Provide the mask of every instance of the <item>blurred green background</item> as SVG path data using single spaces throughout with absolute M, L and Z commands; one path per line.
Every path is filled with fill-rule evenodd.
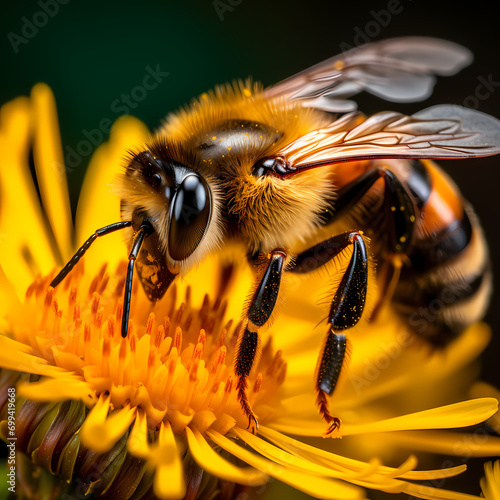
M 96 144 L 108 138 L 102 121 L 114 120 L 128 108 L 152 129 L 157 128 L 165 114 L 216 84 L 249 76 L 269 85 L 326 58 L 365 41 L 405 35 L 424 35 L 444 38 L 463 44 L 475 53 L 475 62 L 455 77 L 440 79 L 432 97 L 425 102 L 408 105 L 389 104 L 371 96 L 362 95 L 357 101 L 367 114 L 386 109 L 395 109 L 408 113 L 433 104 L 450 103 L 470 105 L 500 118 L 500 92 L 499 31 L 495 3 L 471 3 L 463 7 L 456 2 L 419 0 L 383 0 L 342 2 L 309 0 L 305 2 L 248 0 L 152 1 L 39 0 L 3 2 L 0 17 L 0 103 L 29 92 L 33 84 L 42 81 L 50 85 L 56 95 L 64 150 L 70 168 L 69 179 L 74 210 L 77 196 L 93 147 L 86 150 L 83 144 L 91 136 Z M 491 248 L 494 268 L 499 268 L 498 200 L 499 158 L 449 162 L 443 165 L 455 179 L 482 219 Z M 497 357 L 500 350 L 500 321 L 497 314 L 500 304 L 500 295 L 496 292 L 488 318 L 497 335 L 484 357 L 483 379 L 500 385 Z M 478 494 L 478 479 L 482 474 L 482 461 L 471 459 L 468 491 Z M 145 92 L 133 89 L 141 85 L 150 67 L 160 72 L 158 87 Z M 478 97 L 476 90 L 484 79 L 498 83 Z M 292 491 L 284 487 L 281 494 L 292 499 Z M 459 481 L 447 480 L 446 487 L 453 488 Z M 294 498 L 306 498 L 298 493 Z

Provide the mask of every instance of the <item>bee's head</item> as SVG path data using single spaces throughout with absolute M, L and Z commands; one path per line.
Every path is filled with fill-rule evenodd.
M 121 207 L 123 220 L 132 220 L 135 231 L 145 218 L 150 222 L 156 232 L 149 245 L 155 244 L 164 257 L 169 271 L 176 274 L 186 270 L 201 259 L 216 246 L 220 238 L 218 207 L 218 190 L 213 178 L 201 172 L 196 166 L 196 160 L 182 151 L 174 144 L 161 143 L 152 145 L 146 150 L 132 156 L 126 170 L 120 194 L 122 198 Z

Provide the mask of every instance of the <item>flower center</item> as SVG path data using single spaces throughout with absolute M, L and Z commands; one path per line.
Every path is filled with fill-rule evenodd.
M 247 423 L 236 397 L 235 379 L 232 367 L 238 336 L 242 323 L 234 324 L 233 320 L 224 320 L 228 300 L 223 297 L 210 298 L 207 293 L 200 308 L 193 304 L 190 287 L 186 287 L 183 299 L 179 299 L 179 290 L 174 284 L 162 300 L 154 304 L 149 302 L 136 281 L 132 294 L 131 318 L 127 338 L 122 338 L 120 334 L 125 269 L 126 263 L 121 263 L 113 275 L 108 274 L 104 265 L 85 291 L 81 271 L 76 271 L 72 277 L 73 285 L 68 279 L 55 290 L 48 286 L 50 278 L 40 278 L 29 287 L 26 296 L 26 316 L 11 326 L 15 339 L 31 346 L 35 354 L 53 365 L 73 373 L 85 380 L 96 396 L 108 392 L 114 409 L 128 405 L 141 408 L 146 412 L 149 428 L 155 428 L 164 420 L 169 420 L 174 431 L 180 432 L 196 417 L 199 428 L 208 427 L 225 415 L 245 428 Z M 249 380 L 250 402 L 263 422 L 274 413 L 277 392 L 286 377 L 286 364 L 281 356 L 281 351 L 274 353 L 269 338 Z

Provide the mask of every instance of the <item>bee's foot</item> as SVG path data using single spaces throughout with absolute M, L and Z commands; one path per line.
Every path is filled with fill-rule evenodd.
M 335 417 L 330 413 L 326 396 L 326 393 L 322 390 L 318 390 L 317 398 L 317 402 L 319 413 L 324 422 L 329 426 L 326 431 L 323 435 L 324 438 L 331 437 L 340 438 L 342 437 L 340 433 L 341 421 L 339 418 Z
M 339 418 L 335 417 L 331 417 L 331 419 L 328 419 L 327 424 L 330 424 L 329 425 L 326 431 L 323 436 L 324 437 L 340 438 L 342 437 L 340 431 L 341 424 L 341 420 Z
M 255 415 L 256 414 L 251 413 L 248 417 L 249 419 L 249 423 L 247 428 L 252 434 L 257 435 L 259 427 L 258 421 Z

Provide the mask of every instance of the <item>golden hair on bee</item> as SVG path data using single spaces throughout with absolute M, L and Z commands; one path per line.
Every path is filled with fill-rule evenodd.
M 172 181 L 173 171 L 169 171 L 168 166 L 173 165 L 189 166 L 189 170 L 201 176 L 206 183 L 210 193 L 211 203 L 211 222 L 200 240 L 200 244 L 191 255 L 183 259 L 178 271 L 182 274 L 192 267 L 197 265 L 206 255 L 217 250 L 220 246 L 223 235 L 223 224 L 221 218 L 221 207 L 222 199 L 219 182 L 205 163 L 201 162 L 197 156 L 179 142 L 163 136 L 157 136 L 153 140 L 134 151 L 129 151 L 124 171 L 119 180 L 116 191 L 121 199 L 121 214 L 123 220 L 132 220 L 135 213 L 139 212 L 148 218 L 152 225 L 158 238 L 159 250 L 167 256 L 168 235 L 170 212 L 169 200 L 165 193 Z M 167 170 L 152 165 L 152 161 L 157 162 L 163 167 L 167 165 Z
M 259 159 L 275 155 L 287 144 L 310 132 L 322 127 L 331 121 L 331 117 L 322 112 L 287 103 L 280 99 L 269 100 L 263 95 L 261 86 L 248 80 L 220 86 L 210 92 L 204 94 L 179 111 L 168 116 L 159 134 L 181 142 L 192 150 L 199 150 L 202 161 L 222 178 L 221 190 L 227 195 L 227 211 L 240 236 L 248 242 L 250 251 L 268 251 L 280 244 L 292 248 L 298 241 L 302 241 L 321 224 L 321 214 L 326 213 L 334 198 L 331 170 L 327 169 L 285 179 L 274 176 L 257 177 L 252 169 Z M 226 125 L 233 126 L 237 122 L 245 129 L 244 133 L 228 137 Z M 214 157 L 214 149 L 221 151 Z
M 436 105 L 408 116 L 395 111 L 382 111 L 366 118 L 349 98 L 363 90 L 393 102 L 411 102 L 428 98 L 438 75 L 452 75 L 472 61 L 470 51 L 453 43 L 425 37 L 410 37 L 377 42 L 340 54 L 266 89 L 248 79 L 216 87 L 167 117 L 155 138 L 129 157 L 119 186 L 122 220 L 98 230 L 86 241 L 50 285 L 55 286 L 67 275 L 96 238 L 118 230 L 128 231 L 130 253 L 126 276 L 121 334 L 127 336 L 134 268 L 150 301 L 160 300 L 178 275 L 186 272 L 207 255 L 235 244 L 242 250 L 235 260 L 247 259 L 255 265 L 255 284 L 247 298 L 234 366 L 238 401 L 254 433 L 259 425 L 248 398 L 247 384 L 259 345 L 259 333 L 270 326 L 284 296 L 280 290 L 288 275 L 305 276 L 325 268 L 329 292 L 328 328 L 317 366 L 315 388 L 319 413 L 328 425 L 326 435 L 333 435 L 341 421 L 328 412 L 327 396 L 333 393 L 349 349 L 348 333 L 362 320 L 373 321 L 383 306 L 390 305 L 414 332 L 439 347 L 457 336 L 470 322 L 479 319 L 487 306 L 491 283 L 487 247 L 478 220 L 456 187 L 430 159 L 468 158 L 500 154 L 500 121 L 483 113 L 454 105 Z M 378 264 L 375 276 L 371 252 Z M 443 294 L 454 299 L 443 302 Z
M 181 107 L 178 111 L 168 114 L 161 128 L 157 131 L 158 135 L 164 135 L 188 145 L 192 137 L 202 134 L 217 124 L 234 119 L 244 120 L 266 124 L 271 128 L 285 132 L 277 144 L 277 150 L 284 145 L 298 138 L 331 122 L 331 116 L 286 100 L 281 98 L 273 99 L 267 98 L 263 92 L 262 85 L 249 79 L 244 81 L 240 80 L 220 85 L 192 100 L 190 104 Z

